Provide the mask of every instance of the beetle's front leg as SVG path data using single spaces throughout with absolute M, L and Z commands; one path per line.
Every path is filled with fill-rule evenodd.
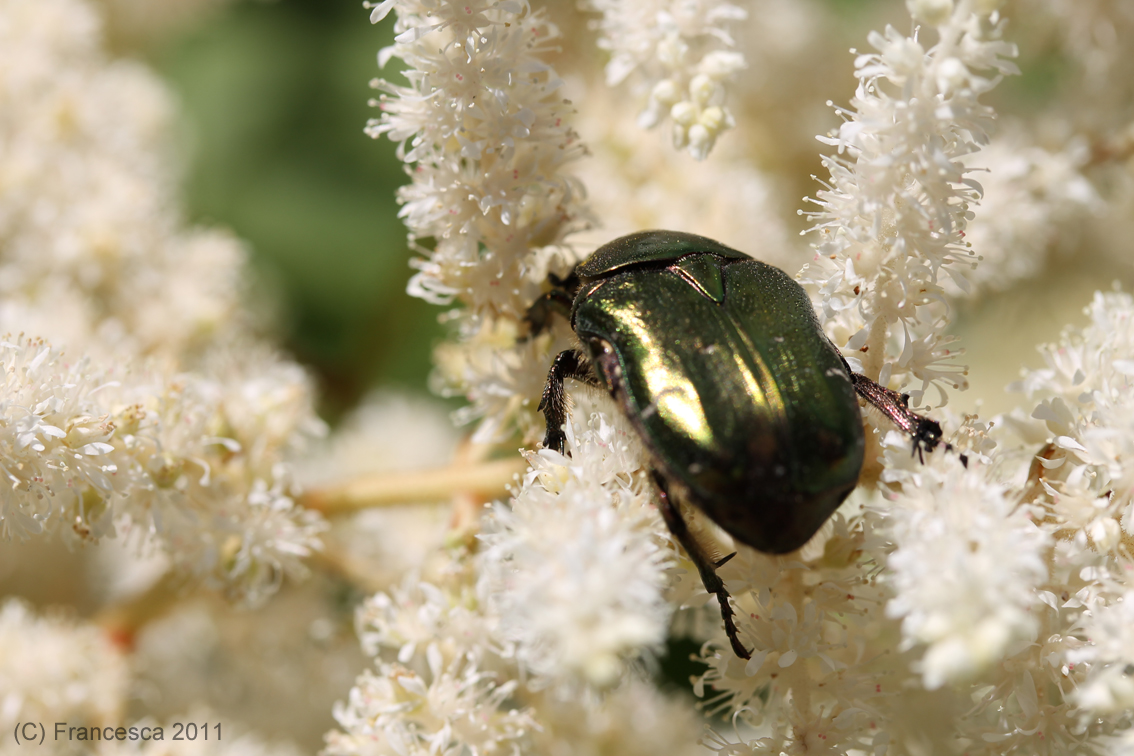
M 716 572 L 716 567 L 724 564 L 733 554 L 717 562 L 712 561 L 690 532 L 675 502 L 670 495 L 666 483 L 655 470 L 652 475 L 658 493 L 659 509 L 668 528 L 687 553 L 698 570 L 706 590 L 717 597 L 721 608 L 721 613 L 726 633 L 733 649 L 737 656 L 746 660 L 751 658 L 750 653 L 740 641 L 734 618 L 734 612 L 729 601 L 730 595 L 722 579 Z
M 544 442 L 544 447 L 563 453 L 566 438 L 563 427 L 566 421 L 567 410 L 564 383 L 565 378 L 573 378 L 591 384 L 596 383 L 593 374 L 581 355 L 576 349 L 562 351 L 555 359 L 550 369 L 545 387 L 537 411 L 542 411 L 546 421 L 546 432 Z
M 848 366 L 854 388 L 857 393 L 886 416 L 913 439 L 913 451 L 921 455 L 923 451 L 931 452 L 940 444 L 943 434 L 940 424 L 931 419 L 913 412 L 908 406 L 909 396 L 893 391 L 862 375 L 850 371 Z
M 573 300 L 569 293 L 561 289 L 554 289 L 537 298 L 530 307 L 525 315 L 524 319 L 528 326 L 528 334 L 525 339 L 534 338 L 549 328 L 553 317 L 557 314 L 569 321 L 571 316 L 571 309 Z

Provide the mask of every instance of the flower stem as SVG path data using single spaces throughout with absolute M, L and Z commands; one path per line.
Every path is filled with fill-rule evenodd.
M 163 616 L 180 600 L 186 597 L 183 577 L 172 571 L 167 573 L 148 589 L 122 603 L 110 605 L 101 609 L 93 616 L 92 621 L 103 628 L 114 644 L 124 651 L 132 651 L 135 638 L 139 630 L 150 622 Z
M 502 493 L 528 466 L 523 459 L 517 457 L 472 463 L 459 462 L 443 468 L 371 475 L 345 483 L 307 492 L 299 499 L 303 505 L 330 515 L 355 511 L 362 509 L 409 503 L 443 501 L 459 493 L 495 494 Z

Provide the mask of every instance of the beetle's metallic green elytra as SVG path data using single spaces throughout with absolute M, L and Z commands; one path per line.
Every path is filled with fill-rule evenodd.
M 864 456 L 864 430 L 855 390 L 843 360 L 823 333 L 805 291 L 784 272 L 715 243 L 686 235 L 651 234 L 625 238 L 601 249 L 576 271 L 585 281 L 573 304 L 572 324 L 603 384 L 615 397 L 649 451 L 654 469 L 734 538 L 763 552 L 783 553 L 798 549 L 813 535 L 856 485 Z M 617 251 L 624 260 L 638 252 L 644 240 L 663 253 L 631 266 L 610 266 Z M 603 260 L 606 270 L 590 278 L 596 259 Z
M 932 450 L 941 439 L 940 425 L 908 410 L 907 398 L 854 373 L 822 331 L 805 290 L 782 271 L 702 236 L 668 231 L 648 231 L 625 236 L 600 248 L 533 306 L 528 315 L 534 331 L 541 331 L 552 311 L 568 315 L 582 349 L 562 352 L 553 363 L 540 406 L 547 419 L 546 446 L 563 451 L 566 408 L 562 382 L 569 377 L 602 386 L 612 395 L 646 447 L 663 517 L 700 571 L 707 589 L 718 596 L 729 637 L 738 656 L 749 656 L 739 639 L 724 584 L 714 571 L 720 564 L 689 534 L 672 494 L 700 509 L 738 541 L 768 553 L 787 553 L 807 542 L 856 486 L 864 457 L 864 431 L 857 395 L 865 397 L 915 439 L 915 450 Z

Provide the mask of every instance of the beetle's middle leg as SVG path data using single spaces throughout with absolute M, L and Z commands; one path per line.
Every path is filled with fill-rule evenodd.
M 564 388 L 564 380 L 571 377 L 594 386 L 597 382 L 588 364 L 577 350 L 569 349 L 558 354 L 551 366 L 541 400 L 537 410 L 543 412 L 546 422 L 546 432 L 544 442 L 544 447 L 563 453 L 566 438 L 564 430 L 564 425 L 567 419 L 567 403 Z
M 741 659 L 751 659 L 750 653 L 740 641 L 734 618 L 734 611 L 729 601 L 730 595 L 723 580 L 716 572 L 716 567 L 723 565 L 734 553 L 714 563 L 690 532 L 677 504 L 672 498 L 662 477 L 654 470 L 652 476 L 659 495 L 659 509 L 670 531 L 685 550 L 696 567 L 707 591 L 717 596 L 725 629 L 733 650 Z

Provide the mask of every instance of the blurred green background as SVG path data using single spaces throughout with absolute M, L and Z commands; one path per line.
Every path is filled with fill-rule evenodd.
M 382 383 L 424 391 L 432 346 L 441 336 L 437 308 L 404 293 L 410 270 L 405 228 L 397 216 L 395 190 L 406 178 L 389 140 L 372 140 L 363 133 L 364 124 L 376 111 L 368 107 L 370 77 L 378 75 L 376 51 L 392 41 L 392 16 L 379 26 L 368 24 L 368 11 L 357 0 L 279 0 L 278 2 L 235 2 L 178 36 L 153 45 L 148 56 L 181 98 L 188 160 L 184 198 L 191 221 L 228 227 L 248 242 L 253 254 L 253 278 L 275 304 L 281 340 L 296 357 L 313 369 L 322 384 L 324 411 L 332 419 L 354 403 L 369 386 Z
M 392 16 L 373 27 L 361 0 L 232 0 L 172 35 L 158 35 L 140 46 L 125 43 L 127 55 L 141 53 L 164 75 L 181 99 L 187 162 L 184 196 L 191 221 L 228 227 L 249 243 L 255 267 L 251 278 L 274 301 L 279 340 L 319 378 L 323 414 L 333 422 L 372 386 L 380 384 L 425 392 L 432 347 L 443 335 L 436 317 L 444 310 L 405 295 L 410 256 L 395 200 L 395 189 L 407 179 L 392 142 L 367 138 L 362 127 L 377 112 L 368 106 L 370 78 L 378 76 L 376 51 L 392 42 Z M 954 325 L 969 350 L 965 362 L 1013 365 L 1007 373 L 974 370 L 970 377 L 974 390 L 958 398 L 958 408 L 972 410 L 977 397 L 987 397 L 986 414 L 1013 407 L 1017 399 L 1002 392 L 1020 363 L 1037 364 L 1033 343 L 1052 337 L 1066 321 L 1078 322 L 1090 292 L 1129 271 L 1089 265 L 1066 256 L 1053 262 L 1052 285 L 1075 294 L 1058 298 L 1068 306 L 1038 312 L 1011 295 L 959 304 Z M 1004 113 L 1041 111 L 1052 92 L 1067 84 L 1067 61 L 1048 45 L 1025 48 L 1019 62 L 1025 75 L 1009 77 L 988 100 Z M 868 29 L 909 21 L 901 0 L 825 0 L 843 38 L 862 41 Z M 845 102 L 852 92 L 851 54 L 831 57 L 832 74 L 812 100 Z M 815 188 L 809 174 L 823 175 L 818 151 L 798 172 L 798 203 Z M 579 15 L 562 12 L 556 20 L 583 34 Z M 1029 302 L 1034 281 L 1015 288 Z M 809 133 L 800 143 L 810 150 L 818 147 Z M 989 332 L 986 322 L 1000 323 L 1002 327 Z M 1005 343 L 1005 329 L 1019 337 Z M 787 222 L 806 224 L 794 215 Z

